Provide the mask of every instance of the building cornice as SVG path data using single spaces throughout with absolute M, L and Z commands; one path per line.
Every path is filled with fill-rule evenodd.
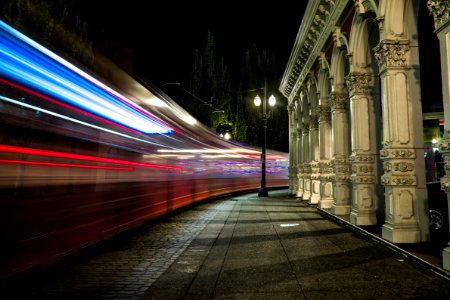
M 335 25 L 346 7 L 351 0 L 322 0 L 318 1 L 309 1 L 305 11 L 304 16 L 297 35 L 296 40 L 285 70 L 279 89 L 282 94 L 291 102 L 294 97 L 298 92 L 304 82 L 308 77 L 310 70 L 317 58 L 320 54 L 327 40 L 335 29 Z

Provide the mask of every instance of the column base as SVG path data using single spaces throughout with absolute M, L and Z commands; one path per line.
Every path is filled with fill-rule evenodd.
M 444 248 L 442 253 L 443 263 L 443 269 L 450 271 L 450 245 L 445 248 Z
M 351 211 L 351 206 L 349 205 L 333 205 L 332 204 L 331 209 L 332 214 L 337 215 L 349 215 Z
M 360 211 L 357 212 L 353 211 L 350 214 L 350 222 L 353 224 L 360 226 L 372 225 L 376 225 L 377 224 L 377 220 L 376 215 L 374 212 L 370 213 L 364 213 Z
M 313 193 L 310 198 L 309 203 L 310 204 L 318 204 L 320 200 L 320 194 L 315 194 Z
M 321 199 L 318 204 L 318 207 L 324 209 L 328 209 L 332 207 L 333 199 Z
M 304 191 L 302 196 L 302 200 L 305 201 L 309 201 L 311 197 L 311 193 L 308 191 Z
M 389 224 L 384 224 L 382 227 L 382 238 L 383 238 L 393 243 L 420 243 L 421 241 L 419 228 L 415 226 L 408 226 L 396 227 Z

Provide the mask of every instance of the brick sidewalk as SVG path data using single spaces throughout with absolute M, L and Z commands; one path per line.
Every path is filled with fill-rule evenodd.
M 396 252 L 347 227 L 323 217 L 316 209 L 287 196 L 287 190 L 269 191 L 270 198 L 259 198 L 253 194 L 232 197 L 201 204 L 154 221 L 85 250 L 81 254 L 70 257 L 36 274 L 2 287 L 2 293 L 14 296 L 5 299 L 39 298 L 66 299 L 244 299 L 414 299 L 450 299 L 450 281 Z

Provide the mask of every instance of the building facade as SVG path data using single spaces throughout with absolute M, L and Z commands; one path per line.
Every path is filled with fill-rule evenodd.
M 450 2 L 446 0 L 315 0 L 309 1 L 279 89 L 288 99 L 290 142 L 290 193 L 335 215 L 345 217 L 358 226 L 382 224 L 382 237 L 393 243 L 417 243 L 429 241 L 430 236 L 427 185 L 439 179 L 442 191 L 450 194 L 450 126 L 444 127 L 443 134 L 436 133 L 432 142 L 427 142 L 428 134 L 424 120 L 436 119 L 444 124 L 450 124 Z M 435 169 L 427 167 L 427 162 L 434 153 L 433 147 L 443 155 L 446 176 L 435 176 Z M 450 246 L 443 249 L 443 267 L 450 270 Z

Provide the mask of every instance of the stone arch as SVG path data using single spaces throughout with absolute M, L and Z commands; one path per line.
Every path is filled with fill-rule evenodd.
M 318 89 L 318 83 L 313 73 L 311 73 L 310 76 L 308 83 L 307 93 L 310 106 L 310 113 L 313 113 L 313 109 L 314 111 L 318 106 L 319 104 L 317 95 Z
M 329 68 L 327 67 L 320 70 L 318 76 L 318 93 L 320 94 L 320 98 L 319 101 L 324 101 L 321 99 L 328 99 L 329 96 L 331 91 L 330 75 Z
M 371 67 L 373 64 L 373 60 L 369 42 L 370 38 L 370 27 L 373 25 L 371 20 L 363 18 L 360 14 L 355 14 L 352 25 L 350 36 L 349 47 L 349 51 L 348 55 L 350 60 L 351 71 L 353 72 L 372 73 Z
M 303 85 L 300 89 L 299 95 L 300 99 L 302 115 L 302 121 L 305 122 L 309 122 L 309 120 L 310 106 L 308 89 L 304 86 Z
M 405 0 L 398 0 L 394 1 L 388 0 L 381 0 L 379 10 L 380 16 L 379 18 L 382 22 L 382 37 L 385 39 L 410 39 L 410 42 L 417 42 L 417 20 L 419 5 L 419 1 Z
M 347 57 L 347 53 L 346 49 L 343 49 L 336 47 L 333 50 L 332 54 L 330 70 L 330 76 L 332 79 L 332 90 L 339 93 L 346 92 L 345 80 L 346 72 Z

